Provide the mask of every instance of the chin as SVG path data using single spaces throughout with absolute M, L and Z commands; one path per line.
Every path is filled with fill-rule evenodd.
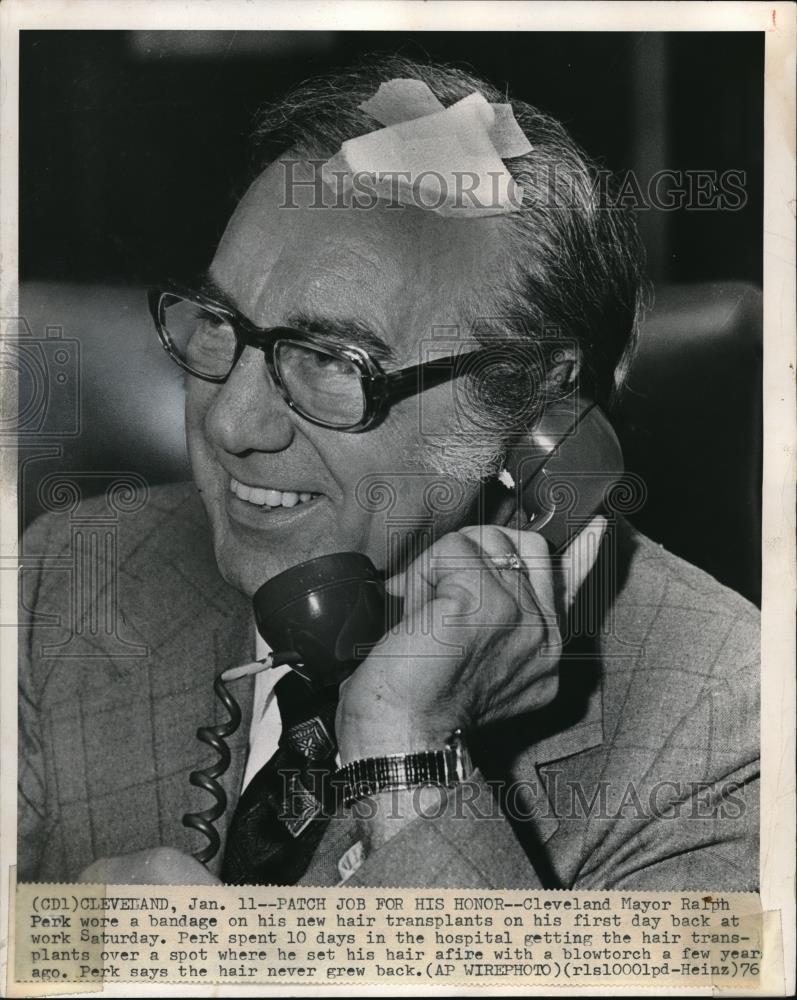
M 223 514 L 207 495 L 203 493 L 202 497 L 211 534 L 213 551 L 217 568 L 222 578 L 233 588 L 246 596 L 251 598 L 264 581 L 275 574 L 268 553 L 261 550 L 259 545 L 244 545 L 235 535 Z
M 258 547 L 245 546 L 228 529 L 214 532 L 214 552 L 218 569 L 223 579 L 232 587 L 251 599 L 263 583 L 296 562 L 290 560 L 283 565 L 279 559 L 274 559 L 273 553 L 257 551 Z
M 229 522 L 222 515 L 213 522 L 213 545 L 217 566 L 223 579 L 236 590 L 251 598 L 264 583 L 286 570 L 315 557 L 346 548 L 340 545 L 319 545 L 316 541 L 310 549 L 305 545 L 291 543 L 293 539 L 277 539 Z
M 219 571 L 223 579 L 233 588 L 251 600 L 261 585 L 274 574 L 264 574 L 235 565 L 226 565 L 223 553 L 216 552 L 216 558 Z

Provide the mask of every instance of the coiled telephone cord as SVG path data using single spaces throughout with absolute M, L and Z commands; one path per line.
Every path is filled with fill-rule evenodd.
M 217 779 L 225 774 L 231 763 L 231 751 L 225 740 L 236 732 L 241 722 L 242 714 L 239 704 L 225 683 L 286 664 L 293 665 L 300 662 L 298 654 L 291 652 L 270 654 L 264 659 L 226 670 L 214 679 L 214 692 L 228 713 L 228 720 L 215 725 L 198 727 L 197 739 L 214 749 L 218 755 L 217 760 L 208 767 L 190 772 L 189 784 L 207 791 L 215 801 L 205 810 L 185 814 L 182 818 L 183 825 L 196 830 L 208 839 L 207 845 L 193 854 L 197 861 L 205 864 L 217 855 L 221 842 L 218 832 L 213 824 L 226 810 L 228 802 L 226 792 Z

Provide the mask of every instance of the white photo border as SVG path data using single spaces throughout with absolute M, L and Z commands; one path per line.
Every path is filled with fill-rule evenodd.
M 93 29 L 290 30 L 636 31 L 759 31 L 765 34 L 764 327 L 764 401 L 762 665 L 762 757 L 761 902 L 763 910 L 780 913 L 786 994 L 794 991 L 795 939 L 795 634 L 795 429 L 797 422 L 795 399 L 795 121 L 795 31 L 797 7 L 790 3 L 628 3 L 422 2 L 418 0 L 350 0 L 346 2 L 297 2 L 293 0 L 129 0 L 125 4 L 98 0 L 36 0 L 5 0 L 0 6 L 0 124 L 3 140 L 0 150 L 0 311 L 0 316 L 17 316 L 17 229 L 19 31 Z M 3 670 L 0 676 L 0 779 L 2 867 L 0 882 L 0 937 L 4 980 L 7 973 L 10 870 L 16 860 L 16 679 L 17 637 L 14 627 L 0 631 Z M 17 502 L 14 448 L 4 448 L 2 454 L 2 503 L 0 518 L 0 598 L 3 609 L 16 609 Z M 219 986 L 159 986 L 159 995 L 219 995 Z M 122 984 L 103 986 L 104 996 L 153 996 L 151 988 Z M 279 986 L 223 987 L 225 995 L 286 995 Z M 349 995 L 351 988 L 323 987 L 291 988 L 294 995 Z M 607 987 L 593 990 L 563 988 L 560 993 L 577 995 L 634 992 Z M 482 989 L 437 990 L 442 995 L 478 995 Z M 396 988 L 396 993 L 421 996 L 423 989 Z M 380 987 L 366 987 L 362 995 L 380 995 Z M 14 622 L 15 611 L 7 611 L 0 620 Z M 0 391 L 15 392 L 15 385 L 1 385 Z M 667 990 L 674 995 L 701 991 Z

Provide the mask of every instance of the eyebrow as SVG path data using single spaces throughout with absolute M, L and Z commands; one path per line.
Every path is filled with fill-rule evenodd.
M 338 318 L 325 316 L 320 313 L 304 310 L 299 310 L 286 316 L 285 322 L 278 325 L 291 327 L 302 332 L 320 335 L 336 342 L 342 346 L 351 346 L 358 347 L 368 352 L 373 359 L 382 362 L 395 362 L 398 358 L 393 348 L 366 323 L 356 318 Z M 208 271 L 200 277 L 199 291 L 234 311 L 239 312 L 238 308 L 227 293 L 214 280 Z
M 234 311 L 239 311 L 235 304 L 221 286 L 218 285 L 212 277 L 209 271 L 205 271 L 200 276 L 198 287 L 198 291 L 202 294 L 214 299 Z
M 287 325 L 303 332 L 320 335 L 337 342 L 342 346 L 353 346 L 366 350 L 375 361 L 390 362 L 397 360 L 395 352 L 386 341 L 364 322 L 354 318 L 334 318 L 306 311 L 298 311 L 287 317 Z

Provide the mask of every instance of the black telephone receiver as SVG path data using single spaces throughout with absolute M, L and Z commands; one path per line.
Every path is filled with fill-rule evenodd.
M 322 556 L 294 567 L 269 580 L 253 595 L 254 610 L 258 630 L 274 652 L 293 654 L 293 668 L 315 688 L 336 684 L 352 673 L 373 646 L 401 616 L 401 602 L 386 593 L 382 576 L 367 556 L 351 551 Z M 562 549 L 603 506 L 608 492 L 624 472 L 621 446 L 605 415 L 594 402 L 574 395 L 548 408 L 536 428 L 510 446 L 504 465 L 514 481 L 516 507 L 529 521 L 521 527 L 541 533 L 554 553 Z

